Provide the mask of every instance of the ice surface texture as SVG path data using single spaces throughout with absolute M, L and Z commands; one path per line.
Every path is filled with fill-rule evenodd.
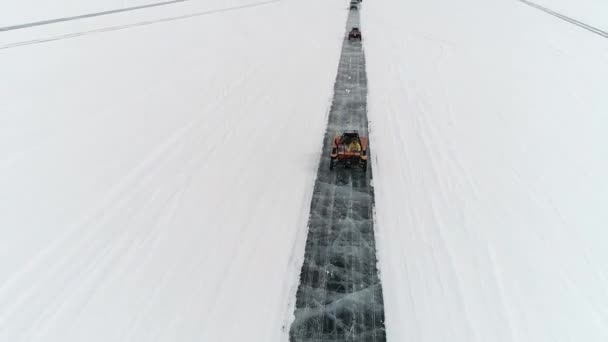
M 296 304 L 295 318 L 290 331 L 291 342 L 310 341 L 385 341 L 384 314 L 381 284 L 377 275 L 373 223 L 373 209 L 374 197 L 371 185 L 371 165 L 366 173 L 358 169 L 344 169 L 339 167 L 333 171 L 329 170 L 329 154 L 333 135 L 337 132 L 354 129 L 367 136 L 367 119 L 366 106 L 367 84 L 362 43 L 345 39 L 334 91 L 334 96 L 320 166 L 312 200 L 309 222 L 309 231 Z M 359 27 L 359 13 L 350 11 L 346 28 Z

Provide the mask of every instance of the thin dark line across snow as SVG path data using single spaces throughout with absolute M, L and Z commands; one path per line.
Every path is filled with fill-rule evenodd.
M 248 8 L 257 7 L 279 2 L 283 0 L 271 0 L 269 1 L 260 2 L 243 5 L 200 12 L 187 14 L 178 16 L 151 20 L 104 28 L 72 33 L 56 36 L 11 43 L 0 47 L 0 50 L 48 42 L 84 36 L 91 34 L 107 32 L 126 29 L 154 24 L 158 23 L 174 21 L 195 17 L 209 15 L 218 13 L 234 11 Z
M 69 17 L 59 18 L 29 23 L 15 25 L 4 27 L 0 27 L 0 32 L 4 31 L 8 31 L 22 29 L 37 26 L 39 26 L 57 23 L 101 16 L 142 9 L 161 6 L 184 2 L 193 0 L 171 0 L 173 1 L 168 1 L 144 5 L 125 8 L 105 11 L 85 14 Z
M 519 0 L 520 2 L 549 14 L 563 20 L 580 27 L 608 39 L 608 32 L 604 31 L 600 29 L 582 22 L 561 14 L 552 10 L 529 1 L 523 0 Z

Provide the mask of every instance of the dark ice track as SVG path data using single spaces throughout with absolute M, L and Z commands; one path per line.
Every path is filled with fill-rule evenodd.
M 358 41 L 349 42 L 345 37 L 340 61 L 322 154 L 312 200 L 308 225 L 309 229 L 299 287 L 296 296 L 295 319 L 290 329 L 290 342 L 385 341 L 384 312 L 381 283 L 377 274 L 373 220 L 374 193 L 371 185 L 372 173 L 370 162 L 367 170 L 335 168 L 333 172 L 329 170 L 329 154 L 334 133 L 349 129 L 357 130 L 363 135 L 368 136 L 367 113 L 367 83 L 362 43 Z M 346 30 L 359 25 L 359 11 L 350 11 Z M 371 144 L 369 153 L 374 153 Z

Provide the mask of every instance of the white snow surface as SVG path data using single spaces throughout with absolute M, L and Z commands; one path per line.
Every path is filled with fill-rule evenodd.
M 282 1 L 251 7 L 253 0 L 199 1 L 1 33 L 0 60 L 0 341 L 286 341 L 304 247 L 309 206 L 343 34 L 345 3 L 331 0 Z M 608 40 L 513 0 L 376 0 L 363 3 L 363 29 L 369 81 L 369 113 L 376 197 L 378 258 L 384 290 L 388 341 L 440 342 L 561 341 L 608 341 L 608 210 L 607 116 Z M 1 26 L 144 4 L 153 1 L 68 2 L 64 4 L 4 0 L 0 17 Z M 601 1 L 538 0 L 541 5 L 601 28 Z
M 344 30 L 346 10 L 342 1 L 313 0 L 304 2 L 285 0 L 254 7 L 240 8 L 171 21 L 154 21 L 255 3 L 246 0 L 184 2 L 177 5 L 0 33 L 0 47 L 23 41 L 56 40 L 0 50 L 0 341 L 104 341 L 285 341 L 303 255 L 309 207 Z M 150 22 L 144 26 L 124 27 L 139 22 Z
M 369 113 L 377 216 L 376 233 L 386 312 L 388 341 L 444 342 L 557 341 L 608 341 L 608 177 L 608 97 L 605 92 L 608 78 L 608 40 L 516 1 L 489 0 L 379 0 L 363 2 L 363 27 L 369 85 Z

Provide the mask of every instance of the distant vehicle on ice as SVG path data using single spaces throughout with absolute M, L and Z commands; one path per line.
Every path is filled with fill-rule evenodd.
M 330 170 L 333 170 L 335 166 L 339 165 L 348 168 L 361 168 L 364 172 L 367 170 L 368 152 L 368 138 L 359 136 L 358 131 L 347 131 L 341 135 L 336 135 L 333 140 L 330 158 Z
M 362 40 L 362 36 L 360 31 L 358 27 L 353 27 L 349 33 L 348 36 L 348 40 L 357 40 L 361 41 Z

